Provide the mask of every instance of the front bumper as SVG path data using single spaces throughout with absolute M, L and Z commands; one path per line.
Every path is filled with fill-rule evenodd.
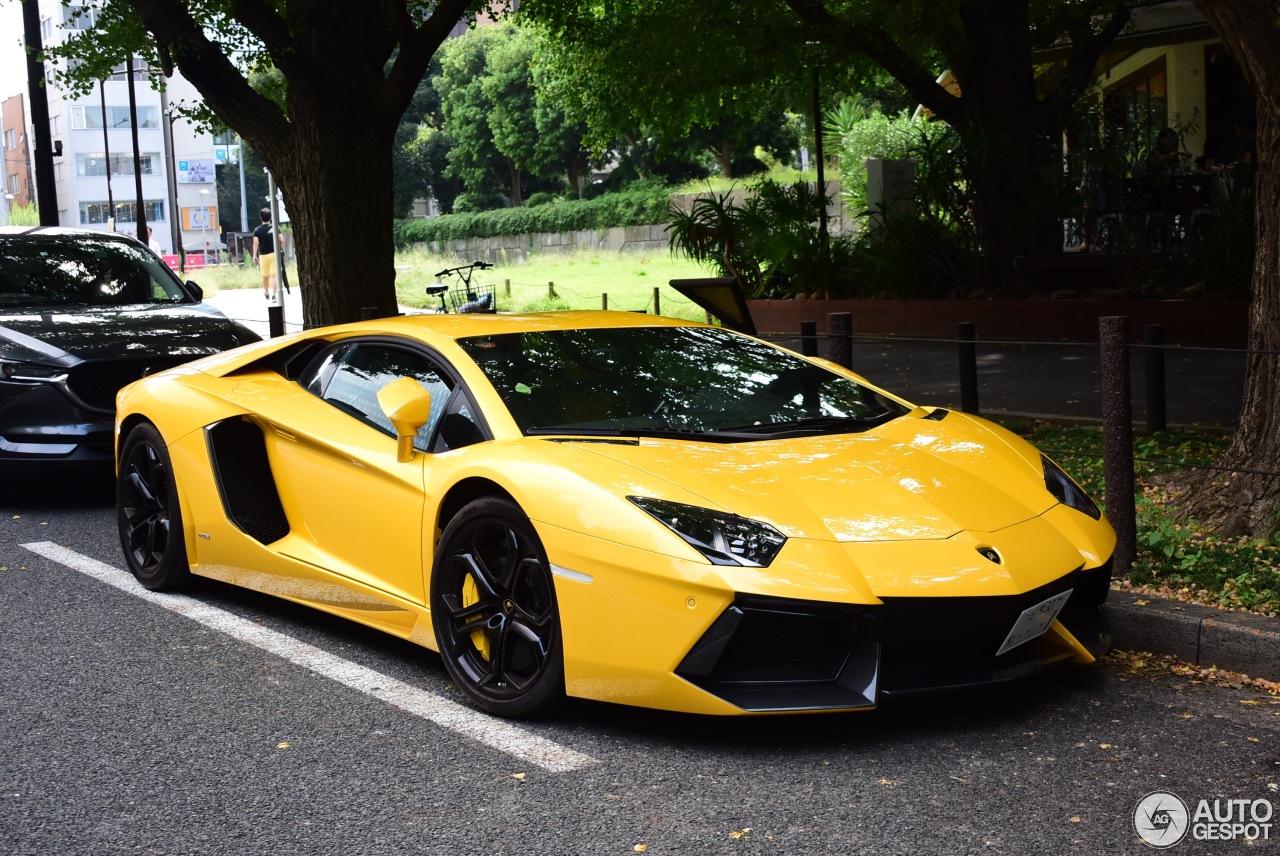
M 1101 607 L 1109 591 L 1110 566 L 1087 571 L 1079 570 L 1023 594 L 1002 596 L 886 598 L 878 605 L 843 605 L 739 595 L 700 638 L 676 670 L 677 675 L 734 706 L 750 712 L 865 709 L 876 706 L 879 699 L 1012 681 L 1069 661 L 1090 661 L 1110 647 Z M 1071 593 L 1056 621 L 1043 634 L 1001 654 L 996 653 L 1023 611 L 1070 589 Z
M 113 418 L 111 412 L 93 411 L 77 406 L 54 384 L 0 384 L 0 469 L 9 473 L 27 471 L 41 472 L 60 465 L 76 465 L 110 464 L 113 456 Z

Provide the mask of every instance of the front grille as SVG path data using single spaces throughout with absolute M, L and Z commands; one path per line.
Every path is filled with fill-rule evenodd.
M 1096 656 L 1110 645 L 1100 607 L 1107 595 L 1110 576 L 1109 566 L 1089 571 L 1076 571 L 1029 592 L 1008 596 L 885 598 L 878 614 L 883 652 L 882 690 L 886 695 L 927 691 L 993 682 L 1032 673 L 1043 665 L 1034 645 L 1029 642 L 995 656 L 1022 611 L 1070 588 L 1074 591 L 1057 618 L 1069 632 Z
M 189 355 L 179 356 L 157 355 L 146 357 L 86 362 L 72 368 L 68 374 L 67 385 L 72 394 L 86 407 L 103 412 L 113 412 L 116 393 L 122 388 L 132 382 L 150 374 L 179 365 L 192 359 Z
M 990 662 L 1020 615 L 1026 609 L 1068 589 L 1075 589 L 1059 617 L 1070 628 L 1069 617 L 1077 615 L 1100 603 L 1098 582 L 1102 584 L 1101 597 L 1105 598 L 1109 575 L 1106 569 L 1087 572 L 1077 571 L 1023 594 L 1006 596 L 884 598 L 879 616 L 885 671 L 924 665 L 935 667 Z

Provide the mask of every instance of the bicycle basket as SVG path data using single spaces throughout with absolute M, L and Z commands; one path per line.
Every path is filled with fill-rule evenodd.
M 473 286 L 469 289 L 454 289 L 449 292 L 449 299 L 454 313 L 496 313 L 496 296 L 492 285 L 481 286 Z

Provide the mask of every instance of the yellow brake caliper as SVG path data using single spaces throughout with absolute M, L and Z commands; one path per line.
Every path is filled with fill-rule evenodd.
M 478 588 L 472 575 L 467 573 L 462 588 L 462 604 L 464 608 L 470 607 L 480 600 Z M 488 633 L 481 629 L 471 632 L 471 639 L 478 653 L 487 661 L 490 657 Z M 482 621 L 480 616 L 468 620 L 468 624 L 474 621 Z

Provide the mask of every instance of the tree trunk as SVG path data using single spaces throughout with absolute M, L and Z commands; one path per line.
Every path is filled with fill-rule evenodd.
M 1219 535 L 1247 535 L 1270 539 L 1278 528 L 1277 513 L 1280 503 L 1280 393 L 1280 259 L 1280 34 L 1276 11 L 1269 0 L 1196 0 L 1196 5 L 1213 26 L 1254 89 L 1257 99 L 1256 244 L 1248 340 L 1249 356 L 1240 422 L 1231 444 L 1217 464 L 1227 471 L 1195 473 L 1182 482 L 1186 488 L 1179 508 L 1184 519 L 1195 520 Z
M 961 88 L 960 111 L 953 124 L 964 139 L 973 193 L 974 215 L 983 246 L 1000 274 L 1000 292 L 1015 294 L 1021 285 L 1015 262 L 1020 255 L 1061 251 L 1053 242 L 1055 213 L 1052 165 L 1044 156 L 1052 149 L 1045 137 L 1046 125 L 1036 91 L 1031 49 L 1029 8 L 1026 0 L 973 0 L 960 6 L 966 40 L 948 50 L 951 67 Z
M 571 158 L 566 168 L 566 175 L 571 194 L 577 198 L 581 199 L 583 194 L 583 188 L 579 181 L 578 168 L 576 160 Z
M 303 322 L 307 327 L 360 320 L 366 309 L 372 309 L 378 318 L 398 314 L 394 266 L 386 261 L 394 257 L 393 221 L 389 214 L 393 205 L 392 150 L 393 131 L 384 134 L 381 123 L 354 115 L 351 108 L 341 111 L 298 111 L 289 143 L 296 150 L 283 160 L 267 159 L 283 195 L 293 228 L 303 309 Z M 362 122 L 364 129 L 362 136 L 349 133 L 351 122 Z
M 516 167 L 514 161 L 507 158 L 503 158 L 508 170 L 510 186 L 509 187 L 508 201 L 513 208 L 521 206 L 523 202 L 521 182 L 522 182 L 522 175 L 521 170 Z

